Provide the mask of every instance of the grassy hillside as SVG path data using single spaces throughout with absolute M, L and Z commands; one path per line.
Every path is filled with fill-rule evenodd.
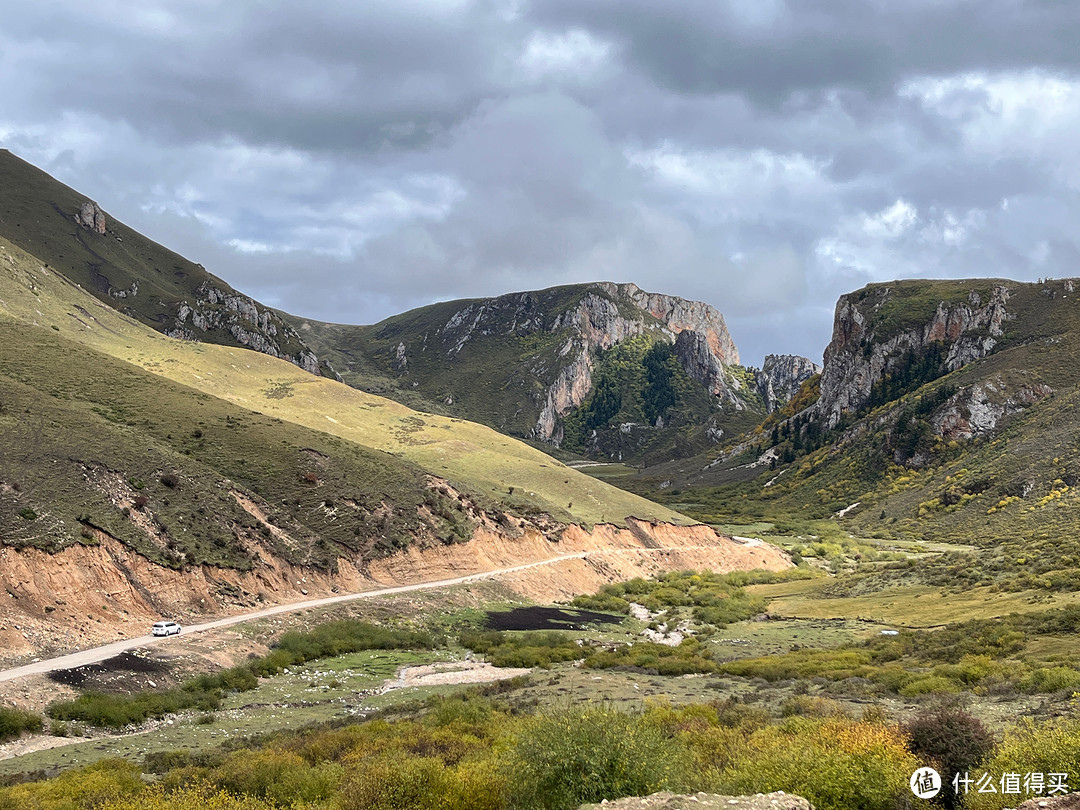
M 0 353 L 0 537 L 9 545 L 33 545 L 53 552 L 73 542 L 96 543 L 103 530 L 153 560 L 175 567 L 205 562 L 247 569 L 261 546 L 287 561 L 331 569 L 339 556 L 383 556 L 429 529 L 447 543 L 469 537 L 468 523 L 438 519 L 425 527 L 417 510 L 431 501 L 431 512 L 455 515 L 437 491 L 427 491 L 423 471 L 410 462 L 274 418 L 254 413 L 158 376 L 65 338 L 54 330 L 0 319 L 0 345 L 19 349 Z M 256 504 L 276 533 L 242 508 L 240 499 Z
M 518 437 L 530 436 L 550 385 L 573 356 L 559 357 L 559 350 L 576 334 L 568 325 L 538 332 L 534 325 L 517 332 L 509 319 L 495 332 L 474 332 L 461 348 L 441 335 L 457 313 L 475 310 L 494 299 L 461 299 L 418 308 L 370 326 L 348 326 L 291 318 L 305 340 L 331 361 L 347 383 L 363 390 L 383 394 L 418 408 L 468 418 Z M 583 284 L 557 287 L 535 293 L 536 301 L 530 314 L 538 321 L 549 325 L 575 308 L 590 291 L 592 286 Z M 659 323 L 646 313 L 627 310 L 622 314 L 629 318 Z M 407 347 L 407 369 L 401 369 L 396 353 L 400 343 Z
M 588 458 L 645 461 L 691 455 L 713 444 L 717 428 L 730 432 L 752 427 L 763 408 L 748 377 L 739 394 L 746 411 L 725 406 L 701 383 L 689 377 L 675 357 L 665 357 L 673 396 L 659 400 L 652 396 L 644 362 L 649 347 L 673 340 L 666 324 L 643 309 L 612 284 L 578 284 L 488 298 L 438 303 L 395 316 L 372 326 L 345 326 L 284 316 L 320 355 L 330 360 L 346 382 L 362 390 L 382 394 L 415 408 L 474 420 L 526 441 L 539 439 Z M 552 421 L 553 435 L 537 435 L 537 425 L 552 389 L 561 384 L 589 397 L 571 413 L 564 413 L 564 401 Z M 579 362 L 587 347 L 593 384 Z M 705 305 L 682 301 L 683 310 L 706 310 Z M 592 407 L 602 400 L 609 406 L 615 391 L 620 401 L 612 407 Z M 628 422 L 636 423 L 633 432 L 619 429 Z M 745 371 L 733 365 L 728 372 L 737 376 Z M 560 375 L 572 372 L 572 384 Z M 663 417 L 663 428 L 656 427 L 657 417 Z
M 428 497 L 419 481 L 425 472 L 446 479 L 480 503 L 577 522 L 621 521 L 627 516 L 686 522 L 679 514 L 570 470 L 542 453 L 484 427 L 456 419 L 423 414 L 327 379 L 315 377 L 284 361 L 246 350 L 169 339 L 104 305 L 11 244 L 0 241 L 0 322 L 5 330 L 0 374 L 5 382 L 3 419 L 14 441 L 2 443 L 5 456 L 5 482 L 20 484 L 21 492 L 6 491 L 7 523 L 21 540 L 51 547 L 83 532 L 77 518 L 137 543 L 119 497 L 79 483 L 80 475 L 109 479 L 126 499 L 141 496 L 178 546 L 156 552 L 164 560 L 190 552 L 197 558 L 245 565 L 239 546 L 226 549 L 230 522 L 253 523 L 236 509 L 223 478 L 281 507 L 282 528 L 303 538 L 320 534 L 330 546 L 302 550 L 313 559 L 333 556 L 333 544 L 376 550 L 415 528 L 418 503 Z M 426 503 L 433 535 L 449 540 L 465 531 L 439 503 Z M 176 475 L 183 486 L 171 487 L 161 481 L 168 472 Z M 63 510 L 52 513 L 53 492 L 59 492 Z M 18 516 L 25 508 L 42 515 L 29 519 Z M 179 503 L 173 489 L 186 492 Z
M 78 224 L 75 217 L 89 198 L 7 151 L 0 148 L 0 235 L 109 305 L 159 331 L 175 329 L 182 304 L 209 313 L 228 310 L 223 301 L 208 301 L 199 288 L 207 284 L 224 294 L 235 295 L 233 289 L 200 266 L 149 239 L 106 214 L 107 230 L 102 234 Z M 278 346 L 283 357 L 298 359 L 308 349 L 275 313 L 269 314 L 276 334 L 255 323 L 244 322 L 244 330 L 264 335 Z M 222 322 L 198 331 L 198 339 L 233 346 L 246 345 Z
M 768 426 L 752 435 L 727 460 L 703 471 L 710 458 L 700 456 L 695 464 L 672 465 L 618 481 L 703 519 L 723 520 L 759 517 L 790 521 L 833 517 L 847 508 L 839 522 L 857 535 L 913 542 L 938 541 L 976 545 L 978 553 L 945 555 L 898 572 L 910 580 L 943 584 L 980 583 L 1009 588 L 1079 589 L 1080 523 L 1080 461 L 1080 301 L 1067 280 L 1035 284 L 1009 283 L 1008 317 L 993 353 L 950 373 L 926 365 L 924 381 L 899 371 L 890 377 L 899 396 L 872 400 L 837 430 L 821 432 L 795 446 L 791 430 L 780 432 L 780 464 L 747 466 L 774 441 Z M 965 301 L 973 281 L 892 283 L 889 288 L 899 293 L 871 324 L 882 342 L 902 329 L 929 321 L 939 302 Z M 949 408 L 963 420 L 977 421 L 980 413 L 998 414 L 995 426 L 968 439 L 942 435 L 939 422 Z M 813 421 L 813 410 L 803 413 L 804 425 Z M 921 357 L 911 357 L 912 368 L 920 368 Z M 662 480 L 672 481 L 670 488 L 657 489 Z

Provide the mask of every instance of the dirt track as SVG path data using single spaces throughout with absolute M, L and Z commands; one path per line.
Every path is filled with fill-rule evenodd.
M 459 577 L 406 585 L 388 587 L 285 604 L 184 627 L 183 634 L 187 635 L 269 616 L 355 600 L 452 586 L 514 574 L 523 571 L 573 560 L 582 560 L 592 556 L 607 556 L 623 554 L 640 554 L 646 550 L 638 548 L 627 548 L 576 552 L 532 562 Z M 22 677 L 96 663 L 128 650 L 153 644 L 168 643 L 170 638 L 145 635 L 0 671 L 0 683 Z M 666 547 L 647 549 L 652 553 L 701 549 L 716 550 L 711 546 L 692 547 Z

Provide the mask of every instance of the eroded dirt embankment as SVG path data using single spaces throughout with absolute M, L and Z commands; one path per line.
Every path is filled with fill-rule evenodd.
M 164 615 L 186 623 L 324 595 L 368 590 L 379 586 L 429 582 L 572 555 L 576 556 L 537 568 L 506 574 L 505 582 L 525 596 L 544 601 L 592 591 L 604 583 L 669 570 L 704 567 L 719 571 L 758 568 L 778 570 L 791 565 L 784 552 L 766 544 L 748 545 L 717 534 L 707 526 L 677 526 L 630 520 L 628 529 L 603 524 L 590 531 L 574 525 L 546 533 L 531 528 L 514 534 L 489 527 L 479 528 L 469 542 L 409 549 L 392 557 L 367 563 L 361 571 L 351 560 L 339 559 L 336 574 L 295 567 L 265 554 L 250 572 L 204 566 L 180 572 L 154 563 L 106 536 L 95 545 L 77 545 L 53 555 L 34 549 L 0 549 L 0 663 L 7 664 L 146 634 L 148 623 Z

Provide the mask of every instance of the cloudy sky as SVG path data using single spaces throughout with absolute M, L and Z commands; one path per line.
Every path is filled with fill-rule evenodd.
M 100 0 L 83 4 L 39 0 L 6 5 L 0 37 L 0 144 L 96 199 L 109 212 L 267 303 L 313 318 L 361 324 L 438 300 L 609 278 L 708 302 L 723 311 L 746 364 L 759 365 L 766 352 L 803 354 L 820 361 L 837 295 L 871 282 L 906 277 L 998 276 L 1024 280 L 1080 274 L 1080 3 L 1051 0 L 493 0 L 323 0 L 319 4 L 254 0 Z

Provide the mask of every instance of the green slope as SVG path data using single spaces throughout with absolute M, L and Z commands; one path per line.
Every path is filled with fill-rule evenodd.
M 346 382 L 362 390 L 379 393 L 415 407 L 477 421 L 520 438 L 531 435 L 548 389 L 574 356 L 559 356 L 560 349 L 576 335 L 570 327 L 556 325 L 561 316 L 572 311 L 592 289 L 583 283 L 493 299 L 461 299 L 418 308 L 370 326 L 331 324 L 288 316 L 309 344 L 330 360 Z M 472 333 L 459 348 L 457 331 L 446 328 L 460 312 L 474 312 L 482 307 L 504 310 L 495 329 Z M 531 296 L 524 309 L 529 323 L 515 330 L 520 296 Z M 396 354 L 400 343 L 408 348 L 406 369 L 401 368 Z M 645 313 L 625 311 L 626 317 L 655 320 Z
M 743 451 L 707 470 L 701 469 L 716 456 L 647 471 L 643 476 L 618 482 L 703 518 L 738 519 L 754 516 L 787 522 L 831 517 L 857 503 L 839 521 L 856 535 L 908 541 L 971 544 L 981 549 L 974 555 L 944 555 L 916 566 L 904 576 L 933 584 L 994 583 L 1007 588 L 1080 589 L 1080 343 L 1080 299 L 1069 280 L 1030 284 L 1009 281 L 1008 319 L 992 353 L 951 373 L 910 357 L 910 373 L 901 367 L 876 391 L 886 391 L 836 428 L 797 448 L 781 433 L 780 445 L 794 460 L 774 466 L 746 467 L 772 441 L 769 425 L 744 439 Z M 928 322 L 941 302 L 962 303 L 973 288 L 988 288 L 997 281 L 892 282 L 891 306 L 866 309 L 875 342 L 884 343 L 904 329 Z M 934 421 L 956 403 L 963 419 L 978 419 L 977 411 L 1003 411 L 992 429 L 968 439 L 939 435 Z M 803 425 L 814 425 L 812 408 L 802 414 Z M 884 284 L 864 292 L 868 304 Z M 658 490 L 660 480 L 671 480 L 671 488 Z
M 718 427 L 730 433 L 751 427 L 763 414 L 762 402 L 745 387 L 742 408 L 719 407 L 716 397 L 671 360 L 676 395 L 657 413 L 640 405 L 648 398 L 644 352 L 656 341 L 668 341 L 662 322 L 603 284 L 578 284 L 488 298 L 442 302 L 397 315 L 371 326 L 328 324 L 283 314 L 308 344 L 330 361 L 348 384 L 365 391 L 381 394 L 413 407 L 477 421 L 519 438 L 535 442 L 537 421 L 560 374 L 580 358 L 583 348 L 578 307 L 588 298 L 602 301 L 627 322 L 640 325 L 641 335 L 621 334 L 607 350 L 590 349 L 594 384 L 589 398 L 595 400 L 598 379 L 619 392 L 623 402 L 597 421 L 588 401 L 565 417 L 570 433 L 564 449 L 590 458 L 646 461 L 691 455 L 715 443 L 708 433 Z M 608 323 L 586 324 L 585 331 L 607 329 Z M 637 424 L 633 432 L 619 429 L 629 421 Z M 665 428 L 655 429 L 656 416 L 662 416 Z M 582 436 L 581 423 L 590 423 Z
M 0 536 L 7 545 L 33 545 L 53 552 L 73 542 L 95 542 L 103 530 L 149 558 L 174 567 L 206 563 L 247 569 L 261 548 L 292 563 L 332 569 L 338 557 L 383 556 L 426 531 L 449 543 L 468 535 L 467 522 L 421 521 L 418 510 L 428 499 L 440 511 L 453 516 L 436 490 L 427 491 L 424 472 L 410 462 L 274 418 L 254 413 L 161 377 L 71 340 L 50 329 L 0 318 L 0 376 Z M 237 496 L 255 503 L 279 532 L 274 532 L 242 508 Z
M 343 549 L 369 555 L 385 553 L 416 534 L 448 542 L 467 536 L 471 525 L 453 492 L 424 484 L 428 473 L 449 481 L 473 504 L 585 523 L 621 522 L 627 515 L 686 523 L 680 514 L 596 481 L 490 429 L 460 420 L 423 414 L 325 378 L 314 377 L 289 363 L 247 350 L 172 340 L 109 308 L 7 241 L 0 239 L 0 324 L 5 432 L 2 444 L 5 539 L 52 547 L 81 538 L 84 529 L 98 527 L 163 560 L 179 564 L 181 556 L 244 566 L 251 553 L 232 524 L 251 529 L 257 522 L 237 509 L 233 489 L 256 496 L 297 548 L 275 550 L 295 560 L 326 565 Z M 141 495 L 149 499 L 145 506 L 167 529 L 156 552 L 141 534 L 130 501 Z M 161 483 L 171 473 L 181 486 Z M 274 533 L 265 542 L 285 542 Z
M 88 197 L 70 188 L 6 150 L 0 149 L 0 235 L 103 301 L 158 331 L 187 329 L 200 340 L 234 346 L 251 345 L 237 337 L 239 328 L 274 345 L 279 354 L 298 363 L 309 349 L 276 313 L 241 295 L 200 266 L 149 239 L 106 214 L 107 229 L 104 234 L 78 224 L 76 217 Z M 206 292 L 212 287 L 216 298 L 227 296 L 255 308 L 259 316 L 252 320 L 230 310 L 225 300 L 210 300 Z M 181 325 L 178 320 L 183 305 L 211 319 L 207 329 L 199 329 L 186 320 Z M 266 323 L 259 322 L 265 313 Z

